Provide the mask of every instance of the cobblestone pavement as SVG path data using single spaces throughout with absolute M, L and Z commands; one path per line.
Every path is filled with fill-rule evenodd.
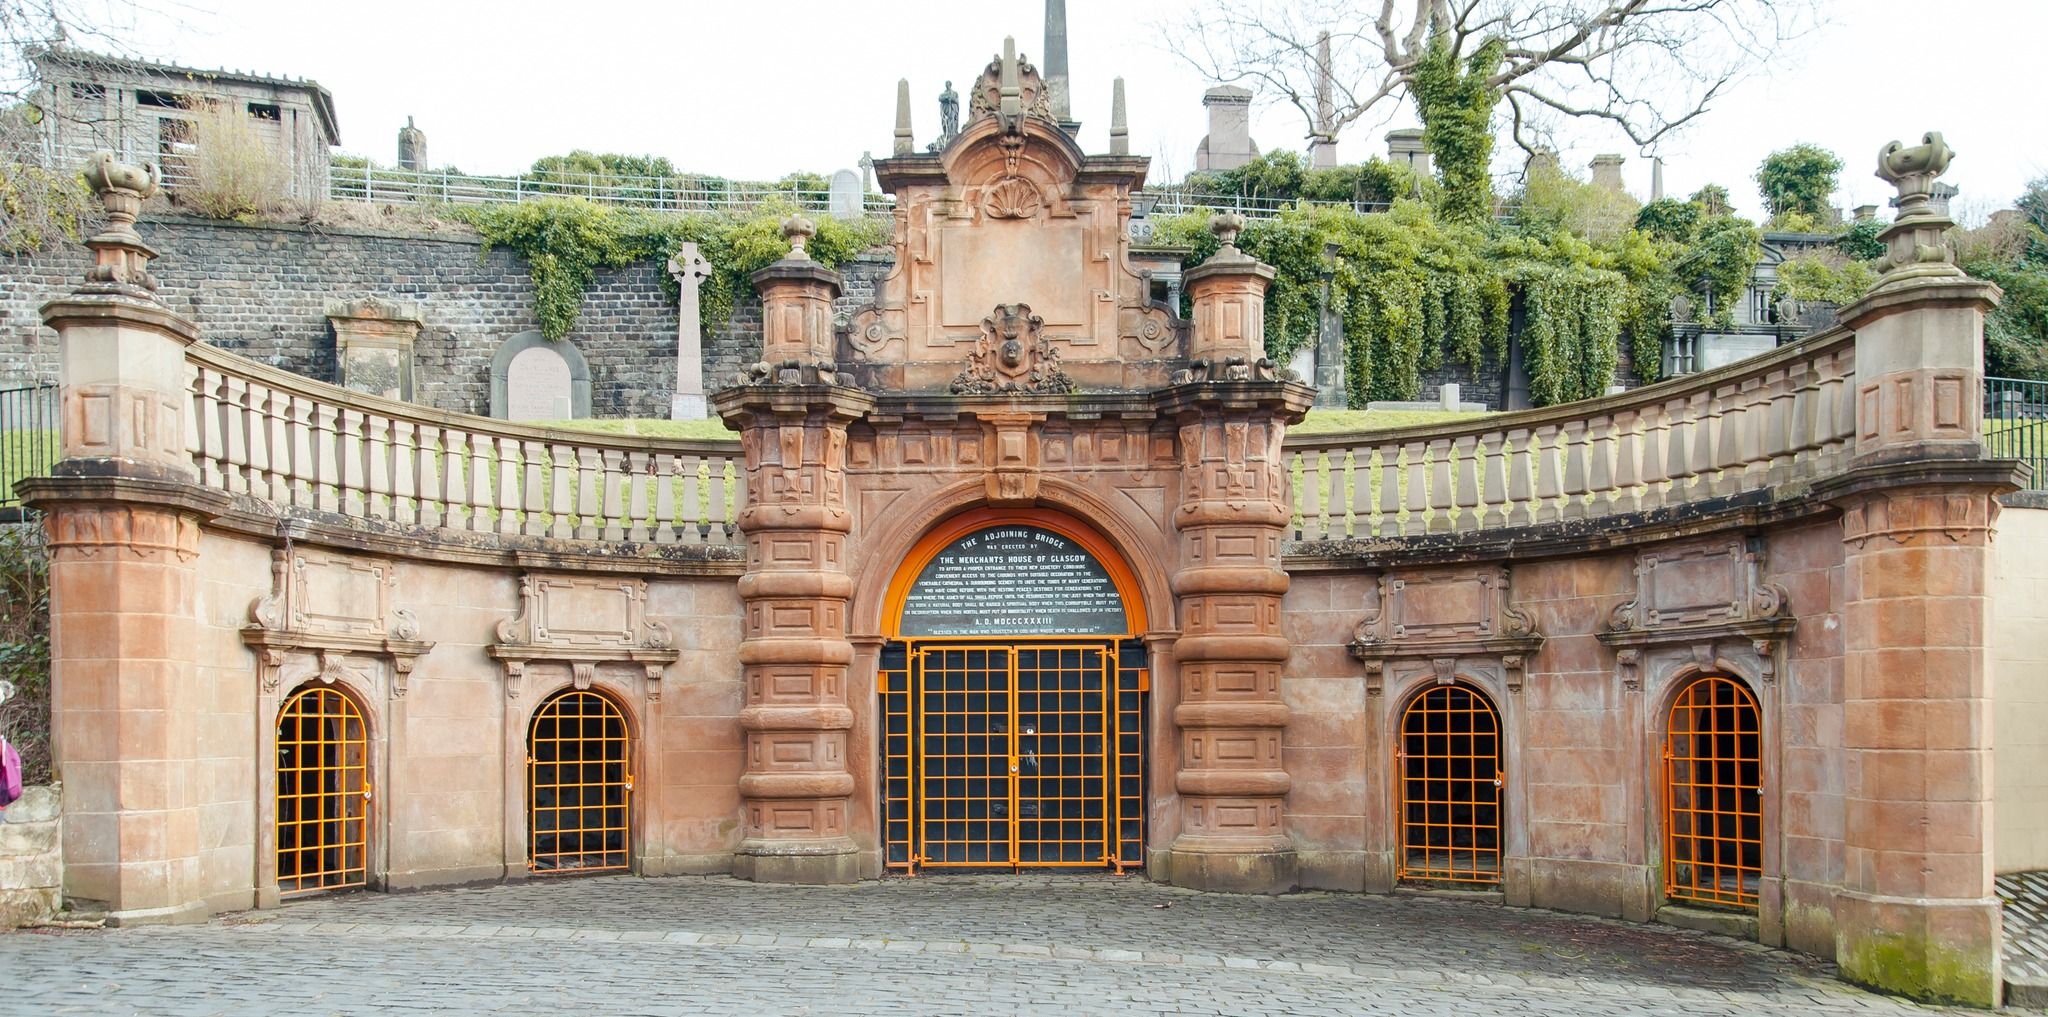
M 2004 901 L 2003 918 L 2006 974 L 2008 978 L 2021 977 L 2048 982 L 2048 870 L 1999 876 L 1997 880 L 1998 895 Z
M 359 894 L 307 901 L 194 926 L 0 934 L 0 1014 L 456 1014 L 493 1013 L 642 1014 L 1401 1014 L 1624 1015 L 1920 1014 L 1942 1012 L 1846 987 L 1819 961 L 1696 933 L 1431 897 L 1319 894 L 1258 898 L 1194 893 L 1126 877 L 943 876 L 826 888 L 759 886 L 722 878 L 592 878 L 401 895 Z

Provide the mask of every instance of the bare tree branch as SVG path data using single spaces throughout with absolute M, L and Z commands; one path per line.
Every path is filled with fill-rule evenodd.
M 1194 69 L 1219 82 L 1245 84 L 1269 99 L 1283 100 L 1302 116 L 1306 139 L 1328 139 L 1377 110 L 1385 117 L 1407 97 L 1418 62 L 1433 45 L 1446 45 L 1461 64 L 1494 39 L 1503 45 L 1503 58 L 1485 82 L 1508 103 L 1511 138 L 1527 151 L 1536 113 L 1607 123 L 1640 147 L 1648 147 L 1700 116 L 1732 86 L 1819 24 L 1819 0 L 1412 0 L 1223 0 L 1193 8 L 1168 30 L 1181 44 L 1176 50 Z M 1314 43 L 1321 31 L 1331 36 L 1331 107 L 1320 112 L 1312 100 L 1321 68 Z

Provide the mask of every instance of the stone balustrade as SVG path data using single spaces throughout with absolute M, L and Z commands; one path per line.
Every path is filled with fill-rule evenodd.
M 738 442 L 674 440 L 545 428 L 434 410 L 353 392 L 277 370 L 206 345 L 189 346 L 186 366 L 192 403 L 186 443 L 202 485 L 285 509 L 424 528 L 581 541 L 739 547 L 735 522 L 744 498 Z
M 1855 451 L 1854 335 L 1838 328 L 1749 361 L 1598 400 L 1371 434 L 1297 435 L 1287 441 L 1295 494 L 1293 534 L 1301 542 L 1360 540 L 1481 531 L 1584 520 L 1717 501 L 1841 470 Z

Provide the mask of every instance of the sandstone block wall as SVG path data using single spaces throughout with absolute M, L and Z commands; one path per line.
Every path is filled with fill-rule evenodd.
M 59 814 L 60 790 L 53 786 L 25 787 L 23 797 L 0 813 L 0 929 L 8 929 L 51 917 L 60 909 L 62 876 Z
M 1994 860 L 1999 873 L 2048 869 L 2048 509 L 2006 508 L 1999 517 L 1991 601 L 1994 656 L 1992 664 L 1994 810 Z
M 541 700 L 570 684 L 567 668 L 532 667 L 518 697 L 508 697 L 504 663 L 487 656 L 501 622 L 520 613 L 519 570 L 409 559 L 397 563 L 392 603 L 417 614 L 421 639 L 435 644 L 414 666 L 402 695 L 393 694 L 388 667 L 340 681 L 363 709 L 369 737 L 373 803 L 370 814 L 371 870 L 375 884 L 392 890 L 525 877 L 523 865 L 508 872 L 508 860 L 524 849 L 507 838 L 524 836 L 525 760 L 507 749 L 523 743 L 525 723 Z M 739 599 L 732 577 L 649 577 L 645 617 L 672 630 L 680 656 L 665 672 L 657 704 L 639 696 L 620 696 L 636 746 L 632 772 L 662 777 L 638 782 L 632 800 L 638 870 L 652 874 L 720 869 L 736 844 L 740 747 Z M 200 677 L 198 802 L 203 889 L 212 910 L 241 909 L 259 903 L 263 824 L 267 823 L 260 727 L 276 722 L 262 706 L 317 680 L 290 673 L 266 702 L 256 658 L 241 638 L 252 601 L 270 592 L 272 546 L 237 534 L 208 532 L 200 547 L 204 615 Z M 374 556 L 320 550 L 309 552 L 368 562 L 389 562 Z M 362 671 L 363 657 L 351 656 L 350 668 Z
M 336 381 L 335 337 L 323 311 L 327 300 L 372 296 L 419 303 L 426 324 L 416 344 L 417 402 L 440 409 L 488 415 L 491 359 L 505 339 L 537 327 L 527 264 L 517 253 L 501 248 L 484 253 L 477 237 L 286 225 L 250 225 L 161 216 L 141 223 L 138 232 L 163 255 L 153 266 L 167 305 L 198 322 L 208 343 L 323 381 Z M 600 274 L 588 291 L 577 325 L 566 338 L 583 353 L 592 370 L 592 414 L 598 417 L 668 417 L 675 374 L 677 307 L 662 289 L 661 264 L 651 261 Z M 41 303 L 70 291 L 87 268 L 89 253 L 77 245 L 60 242 L 29 258 L 0 259 L 0 386 L 56 383 L 58 358 L 55 332 L 40 324 Z M 703 345 L 707 385 L 721 388 L 741 366 L 759 359 L 759 302 L 749 296 Z M 865 257 L 843 267 L 848 286 L 841 309 L 866 303 L 894 260 L 886 255 Z

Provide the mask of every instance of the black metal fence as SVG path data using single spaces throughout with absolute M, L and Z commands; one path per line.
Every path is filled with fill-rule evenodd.
M 1986 453 L 1989 457 L 2022 460 L 2032 468 L 2032 477 L 2029 488 L 2033 490 L 2048 490 L 2048 381 L 1986 377 L 1984 403 Z
M 16 482 L 25 478 L 46 475 L 60 456 L 59 419 L 59 388 L 53 385 L 0 388 L 0 522 L 20 520 L 25 510 L 13 488 Z

